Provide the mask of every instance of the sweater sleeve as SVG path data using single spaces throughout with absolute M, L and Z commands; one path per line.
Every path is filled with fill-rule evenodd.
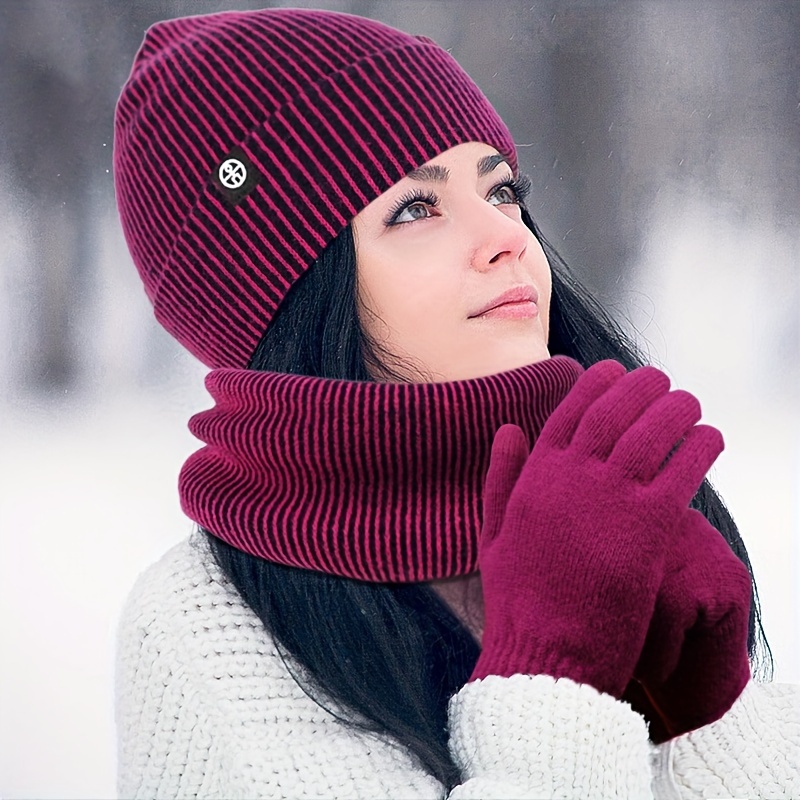
M 626 704 L 585 685 L 544 675 L 520 675 L 505 678 L 490 676 L 466 685 L 450 702 L 450 749 L 465 781 L 450 793 L 450 800 L 517 798 L 580 798 L 584 800 L 615 798 L 651 798 L 651 749 L 645 720 Z
M 164 625 L 146 585 L 140 580 L 130 594 L 122 615 L 118 632 L 115 682 L 118 767 L 117 786 L 119 798 L 165 798 L 213 796 L 217 793 L 213 778 L 197 766 L 209 762 L 208 755 L 213 748 L 212 727 L 182 656 L 180 642 Z
M 184 542 L 147 570 L 134 586 L 120 622 L 117 651 L 118 790 L 120 798 L 249 798 L 388 797 L 442 800 L 447 790 L 420 766 L 410 752 L 392 740 L 345 727 L 299 685 L 258 618 L 216 572 L 203 550 Z M 624 703 L 571 680 L 517 674 L 509 678 L 491 676 L 463 687 L 449 705 L 449 743 L 462 780 L 450 793 L 450 800 L 478 798 L 650 798 L 650 747 L 645 720 Z
M 697 798 L 748 798 L 779 799 L 800 798 L 800 686 L 792 684 L 755 683 L 751 681 L 728 713 L 718 721 L 661 746 L 662 755 L 668 760 L 679 797 L 685 800 Z

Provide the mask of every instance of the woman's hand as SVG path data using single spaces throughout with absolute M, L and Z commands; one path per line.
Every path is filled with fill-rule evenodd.
M 750 672 L 747 647 L 751 590 L 750 574 L 722 536 L 699 511 L 687 509 L 676 532 L 643 651 L 634 673 L 635 680 L 627 687 L 623 698 L 650 721 L 650 739 L 658 743 L 718 720 L 729 710 L 750 679 Z
M 700 408 L 696 398 L 683 391 L 669 391 L 669 378 L 654 367 L 645 367 L 626 374 L 623 365 L 609 360 L 589 367 L 546 423 L 530 455 L 521 428 L 503 425 L 496 435 L 486 486 L 483 530 L 479 556 L 485 607 L 483 649 L 471 679 L 493 674 L 542 673 L 586 683 L 619 699 L 630 681 L 642 655 L 659 594 L 669 563 L 669 552 L 692 497 L 723 446 L 721 434 L 710 426 L 699 426 Z

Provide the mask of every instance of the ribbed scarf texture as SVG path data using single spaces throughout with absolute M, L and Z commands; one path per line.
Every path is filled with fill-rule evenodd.
M 495 433 L 505 422 L 521 426 L 532 446 L 547 419 L 584 370 L 574 359 L 557 356 L 540 362 L 482 378 L 440 383 L 372 383 L 226 368 L 211 371 L 205 382 L 216 406 L 192 417 L 189 430 L 206 445 L 187 459 L 179 478 L 181 505 L 191 519 L 240 550 L 273 562 L 372 582 L 419 582 L 476 572 L 482 516 L 483 489 Z

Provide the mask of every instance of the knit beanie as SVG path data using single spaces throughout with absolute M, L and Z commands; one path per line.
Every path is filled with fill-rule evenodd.
M 244 367 L 291 287 L 358 212 L 412 170 L 458 144 L 475 141 L 493 145 L 517 171 L 513 138 L 489 102 L 450 54 L 426 37 L 409 35 L 381 23 L 353 15 L 314 10 L 272 9 L 188 17 L 158 22 L 148 30 L 116 107 L 114 165 L 118 208 L 129 249 L 161 325 L 209 367 Z

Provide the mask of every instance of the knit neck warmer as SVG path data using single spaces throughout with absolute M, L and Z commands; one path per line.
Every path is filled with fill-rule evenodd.
M 483 491 L 494 435 L 501 425 L 512 422 L 522 428 L 532 446 L 546 420 L 584 370 L 572 358 L 556 357 L 491 376 L 443 383 L 374 383 L 225 368 L 212 371 L 205 381 L 216 407 L 193 416 L 188 427 L 206 445 L 188 459 L 181 471 L 179 485 L 182 509 L 193 521 L 240 550 L 272 562 L 372 582 L 418 582 L 467 574 L 477 570 Z

